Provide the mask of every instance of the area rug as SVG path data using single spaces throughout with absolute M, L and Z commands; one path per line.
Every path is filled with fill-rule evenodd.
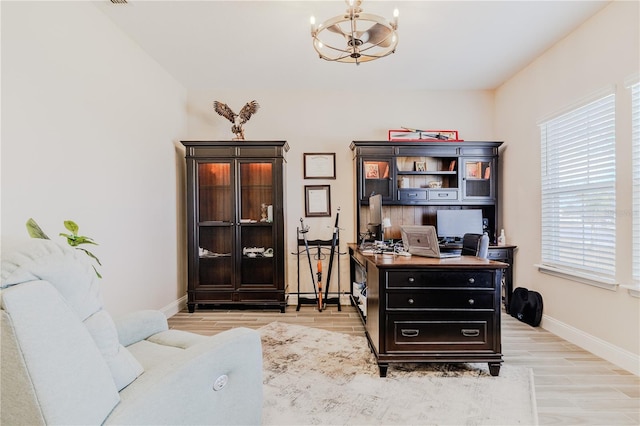
M 264 393 L 263 424 L 270 425 L 537 425 L 537 414 L 531 369 L 503 364 L 498 377 L 490 376 L 487 364 L 390 364 L 386 378 L 380 378 L 377 365 L 364 336 L 355 336 L 313 328 L 277 322 L 273 322 L 259 329 L 262 338 L 264 366 Z

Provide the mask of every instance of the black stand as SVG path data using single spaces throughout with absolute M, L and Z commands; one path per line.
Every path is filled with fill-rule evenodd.
M 327 256 L 331 251 L 333 240 L 308 240 L 305 246 L 305 240 L 300 238 L 301 232 L 300 228 L 297 228 L 298 236 L 298 251 L 295 253 L 297 257 L 297 304 L 296 311 L 300 310 L 301 305 L 318 305 L 318 296 L 315 288 L 313 293 L 300 291 L 300 270 L 301 254 L 306 256 L 308 250 L 310 255 L 317 260 L 318 256 L 317 251 L 319 245 L 322 258 L 328 258 Z M 323 297 L 323 307 L 332 304 L 336 304 L 339 312 L 341 310 L 340 299 L 341 289 L 340 266 L 340 255 L 345 254 L 339 252 L 339 238 L 334 248 L 334 255 L 338 254 L 336 259 L 338 264 L 337 271 L 338 276 L 337 280 L 338 292 L 331 292 L 328 287 L 326 293 L 329 297 Z M 312 285 L 316 285 L 312 276 Z M 315 297 L 310 297 L 312 295 Z

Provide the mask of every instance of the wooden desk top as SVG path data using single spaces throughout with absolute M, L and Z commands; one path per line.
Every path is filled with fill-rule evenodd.
M 440 259 L 413 255 L 409 257 L 392 254 L 365 254 L 360 251 L 357 244 L 349 242 L 348 246 L 360 262 L 369 261 L 373 263 L 380 268 L 419 268 L 434 269 L 439 268 L 450 269 L 506 269 L 509 265 L 505 263 L 471 256 L 463 256 Z

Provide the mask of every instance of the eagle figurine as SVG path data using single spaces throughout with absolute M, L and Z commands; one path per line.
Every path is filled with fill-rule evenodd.
M 233 123 L 231 130 L 236 136 L 233 140 L 244 140 L 244 132 L 242 125 L 250 119 L 252 115 L 256 113 L 259 108 L 259 104 L 254 100 L 245 104 L 238 115 L 232 111 L 228 105 L 214 100 L 213 106 L 215 111 L 221 116 L 226 118 Z

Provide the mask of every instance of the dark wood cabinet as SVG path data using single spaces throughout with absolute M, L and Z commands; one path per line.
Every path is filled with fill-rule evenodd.
M 284 285 L 285 281 L 284 200 L 284 159 L 289 147 L 285 141 L 182 141 L 186 149 L 187 179 L 188 261 L 188 310 L 193 313 L 196 306 L 247 305 L 279 308 L 284 313 L 286 305 Z
M 385 376 L 390 363 L 403 362 L 487 362 L 492 375 L 497 376 L 502 362 L 500 308 L 500 286 L 502 271 L 506 264 L 472 256 L 441 260 L 416 256 L 410 257 L 377 254 L 373 255 L 363 255 L 355 244 L 349 244 L 352 277 L 356 268 L 362 268 L 366 277 L 366 296 L 357 301 L 363 315 L 368 342 L 377 359 L 381 377 Z

